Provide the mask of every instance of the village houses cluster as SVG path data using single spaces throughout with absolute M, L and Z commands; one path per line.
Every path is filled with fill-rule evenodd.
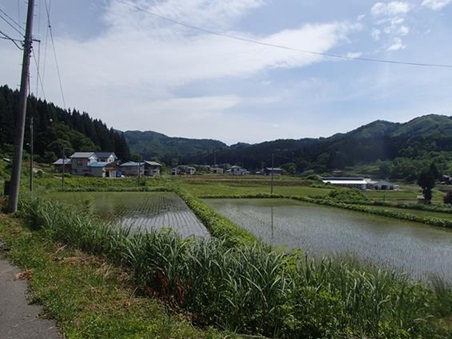
M 64 159 L 62 158 L 53 163 L 57 172 L 69 173 L 73 175 L 100 177 L 111 177 L 134 176 L 160 176 L 162 164 L 152 161 L 133 162 L 133 161 L 118 164 L 118 159 L 114 152 L 76 152 L 69 157 Z
M 69 173 L 73 175 L 100 177 L 108 177 L 113 178 L 117 177 L 138 176 L 151 177 L 160 176 L 162 166 L 159 162 L 145 160 L 140 162 L 131 161 L 123 163 L 119 163 L 118 159 L 114 152 L 96 152 L 77 152 L 73 154 L 68 158 L 63 159 L 59 159 L 53 163 L 57 172 Z M 323 177 L 322 181 L 327 184 L 338 186 L 358 188 L 364 190 L 370 189 L 383 190 L 398 190 L 398 186 L 383 180 L 373 180 L 368 178 L 354 177 Z M 238 175 L 250 175 L 249 171 L 239 166 L 232 166 L 225 170 L 221 167 L 217 166 L 206 166 L 208 172 L 217 174 Z M 171 175 L 192 175 L 196 173 L 196 168 L 191 166 L 184 165 L 180 165 L 171 169 Z M 279 176 L 283 173 L 281 168 L 266 168 L 256 173 L 262 175 L 272 175 Z

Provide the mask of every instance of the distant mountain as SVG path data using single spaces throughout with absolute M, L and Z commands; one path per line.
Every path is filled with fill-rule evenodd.
M 228 148 L 226 144 L 220 141 L 208 139 L 194 139 L 174 137 L 170 137 L 163 134 L 151 131 L 125 131 L 124 135 L 132 153 L 146 159 L 157 159 L 165 163 L 176 165 L 176 164 L 190 162 L 190 160 L 201 155 L 210 156 L 213 163 L 213 151 Z
M 338 133 L 326 138 L 283 139 L 254 144 L 239 143 L 229 146 L 219 141 L 202 139 L 172 138 L 156 132 L 147 132 L 131 131 L 123 132 L 133 153 L 139 153 L 148 158 L 155 157 L 169 164 L 186 163 L 206 164 L 221 163 L 237 164 L 252 170 L 271 165 L 273 153 L 273 162 L 275 166 L 285 165 L 292 168 L 299 172 L 310 169 L 320 173 L 355 166 L 359 164 L 369 164 L 378 161 L 391 161 L 398 157 L 409 158 L 415 158 L 429 152 L 447 152 L 452 151 L 452 117 L 431 114 L 414 119 L 406 123 L 396 123 L 380 120 L 372 122 L 346 133 Z
M 452 117 L 432 114 L 419 117 L 405 123 L 396 123 L 379 120 L 369 123 L 347 133 L 338 133 L 326 138 L 282 139 L 255 144 L 239 143 L 229 146 L 219 140 L 172 137 L 152 131 L 129 131 L 123 132 L 108 128 L 101 120 L 91 118 L 86 112 L 81 113 L 76 110 L 68 111 L 30 95 L 28 102 L 26 126 L 29 126 L 31 115 L 34 122 L 34 153 L 37 161 L 51 162 L 61 155 L 64 147 L 66 154 L 76 151 L 94 150 L 113 151 L 124 161 L 134 158 L 154 159 L 171 166 L 181 164 L 223 164 L 240 165 L 252 171 L 271 166 L 281 167 L 289 173 L 331 173 L 338 170 L 353 170 L 357 168 L 375 172 L 379 177 L 399 178 L 414 181 L 419 173 L 433 165 L 441 173 L 452 175 Z M 18 108 L 18 91 L 14 91 L 5 86 L 0 86 L 0 153 L 11 154 L 14 135 L 14 125 L 15 113 Z M 30 139 L 29 128 L 25 129 L 25 144 Z

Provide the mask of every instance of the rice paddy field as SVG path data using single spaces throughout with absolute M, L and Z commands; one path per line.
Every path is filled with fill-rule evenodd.
M 187 176 L 179 178 L 175 178 L 180 186 L 180 187 L 196 196 L 224 196 L 241 195 L 270 194 L 272 190 L 272 181 L 270 177 L 264 176 Z M 326 187 L 312 187 L 304 180 L 300 178 L 288 177 L 275 177 L 273 181 L 273 193 L 280 195 L 297 195 L 320 196 L 325 196 L 333 189 Z
M 285 199 L 205 199 L 206 203 L 222 215 L 266 242 L 276 246 L 286 246 L 290 248 L 299 248 L 314 257 L 333 256 L 351 256 L 361 261 L 374 264 L 386 268 L 405 272 L 414 279 L 428 281 L 433 277 L 440 277 L 452 284 L 452 230 L 444 229 L 359 213 Z
M 205 238 L 209 238 L 210 236 L 207 230 L 185 203 L 179 196 L 174 193 L 168 192 L 107 192 L 74 193 L 68 192 L 66 193 L 56 193 L 50 196 L 55 199 L 88 208 L 96 215 L 110 223 L 116 224 L 135 231 L 144 232 L 152 230 L 159 230 L 163 228 L 170 228 L 174 230 L 183 237 L 195 236 Z

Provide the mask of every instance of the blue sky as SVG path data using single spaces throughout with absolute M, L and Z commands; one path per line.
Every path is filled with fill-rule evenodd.
M 383 1 L 351 0 L 334 1 L 318 0 L 87 0 L 36 0 L 34 35 L 41 43 L 35 42 L 31 73 L 31 90 L 36 95 L 67 109 L 75 108 L 103 121 L 110 127 L 122 130 L 152 130 L 171 136 L 218 139 L 229 144 L 240 142 L 254 143 L 276 139 L 315 137 L 327 137 L 336 133 L 349 131 L 378 119 L 402 123 L 429 113 L 452 115 L 452 67 L 426 67 L 364 61 L 359 58 L 452 66 L 452 0 Z M 17 89 L 20 81 L 21 51 L 9 41 L 2 39 L 0 43 L 0 83 Z M 4 14 L 24 27 L 26 1 L 5 0 L 0 5 L 0 32 L 16 39 L 21 39 L 20 35 L 6 23 Z M 53 48 L 47 26 L 46 3 L 48 7 L 63 92 L 60 88 Z M 347 56 L 351 59 L 332 58 L 327 55 Z M 42 85 L 37 82 L 37 63 Z

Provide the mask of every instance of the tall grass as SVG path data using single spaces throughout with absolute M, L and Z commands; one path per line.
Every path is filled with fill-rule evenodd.
M 115 263 L 132 272 L 138 288 L 143 294 L 161 298 L 172 309 L 179 310 L 191 318 L 193 322 L 202 325 L 213 325 L 236 332 L 286 338 L 301 337 L 305 338 L 344 337 L 400 338 L 419 337 L 442 338 L 452 336 L 452 330 L 445 327 L 451 316 L 452 293 L 449 287 L 438 282 L 435 289 L 411 282 L 402 276 L 369 268 L 358 267 L 353 263 L 341 263 L 326 259 L 317 261 L 309 260 L 300 251 L 282 252 L 257 242 L 249 245 L 232 246 L 227 239 L 204 240 L 193 238 L 183 239 L 169 229 L 160 233 L 136 234 L 120 228 L 106 225 L 89 215 L 68 209 L 58 203 L 39 200 L 31 200 L 21 205 L 21 215 L 31 228 L 45 232 L 48 236 L 91 253 L 105 256 Z

